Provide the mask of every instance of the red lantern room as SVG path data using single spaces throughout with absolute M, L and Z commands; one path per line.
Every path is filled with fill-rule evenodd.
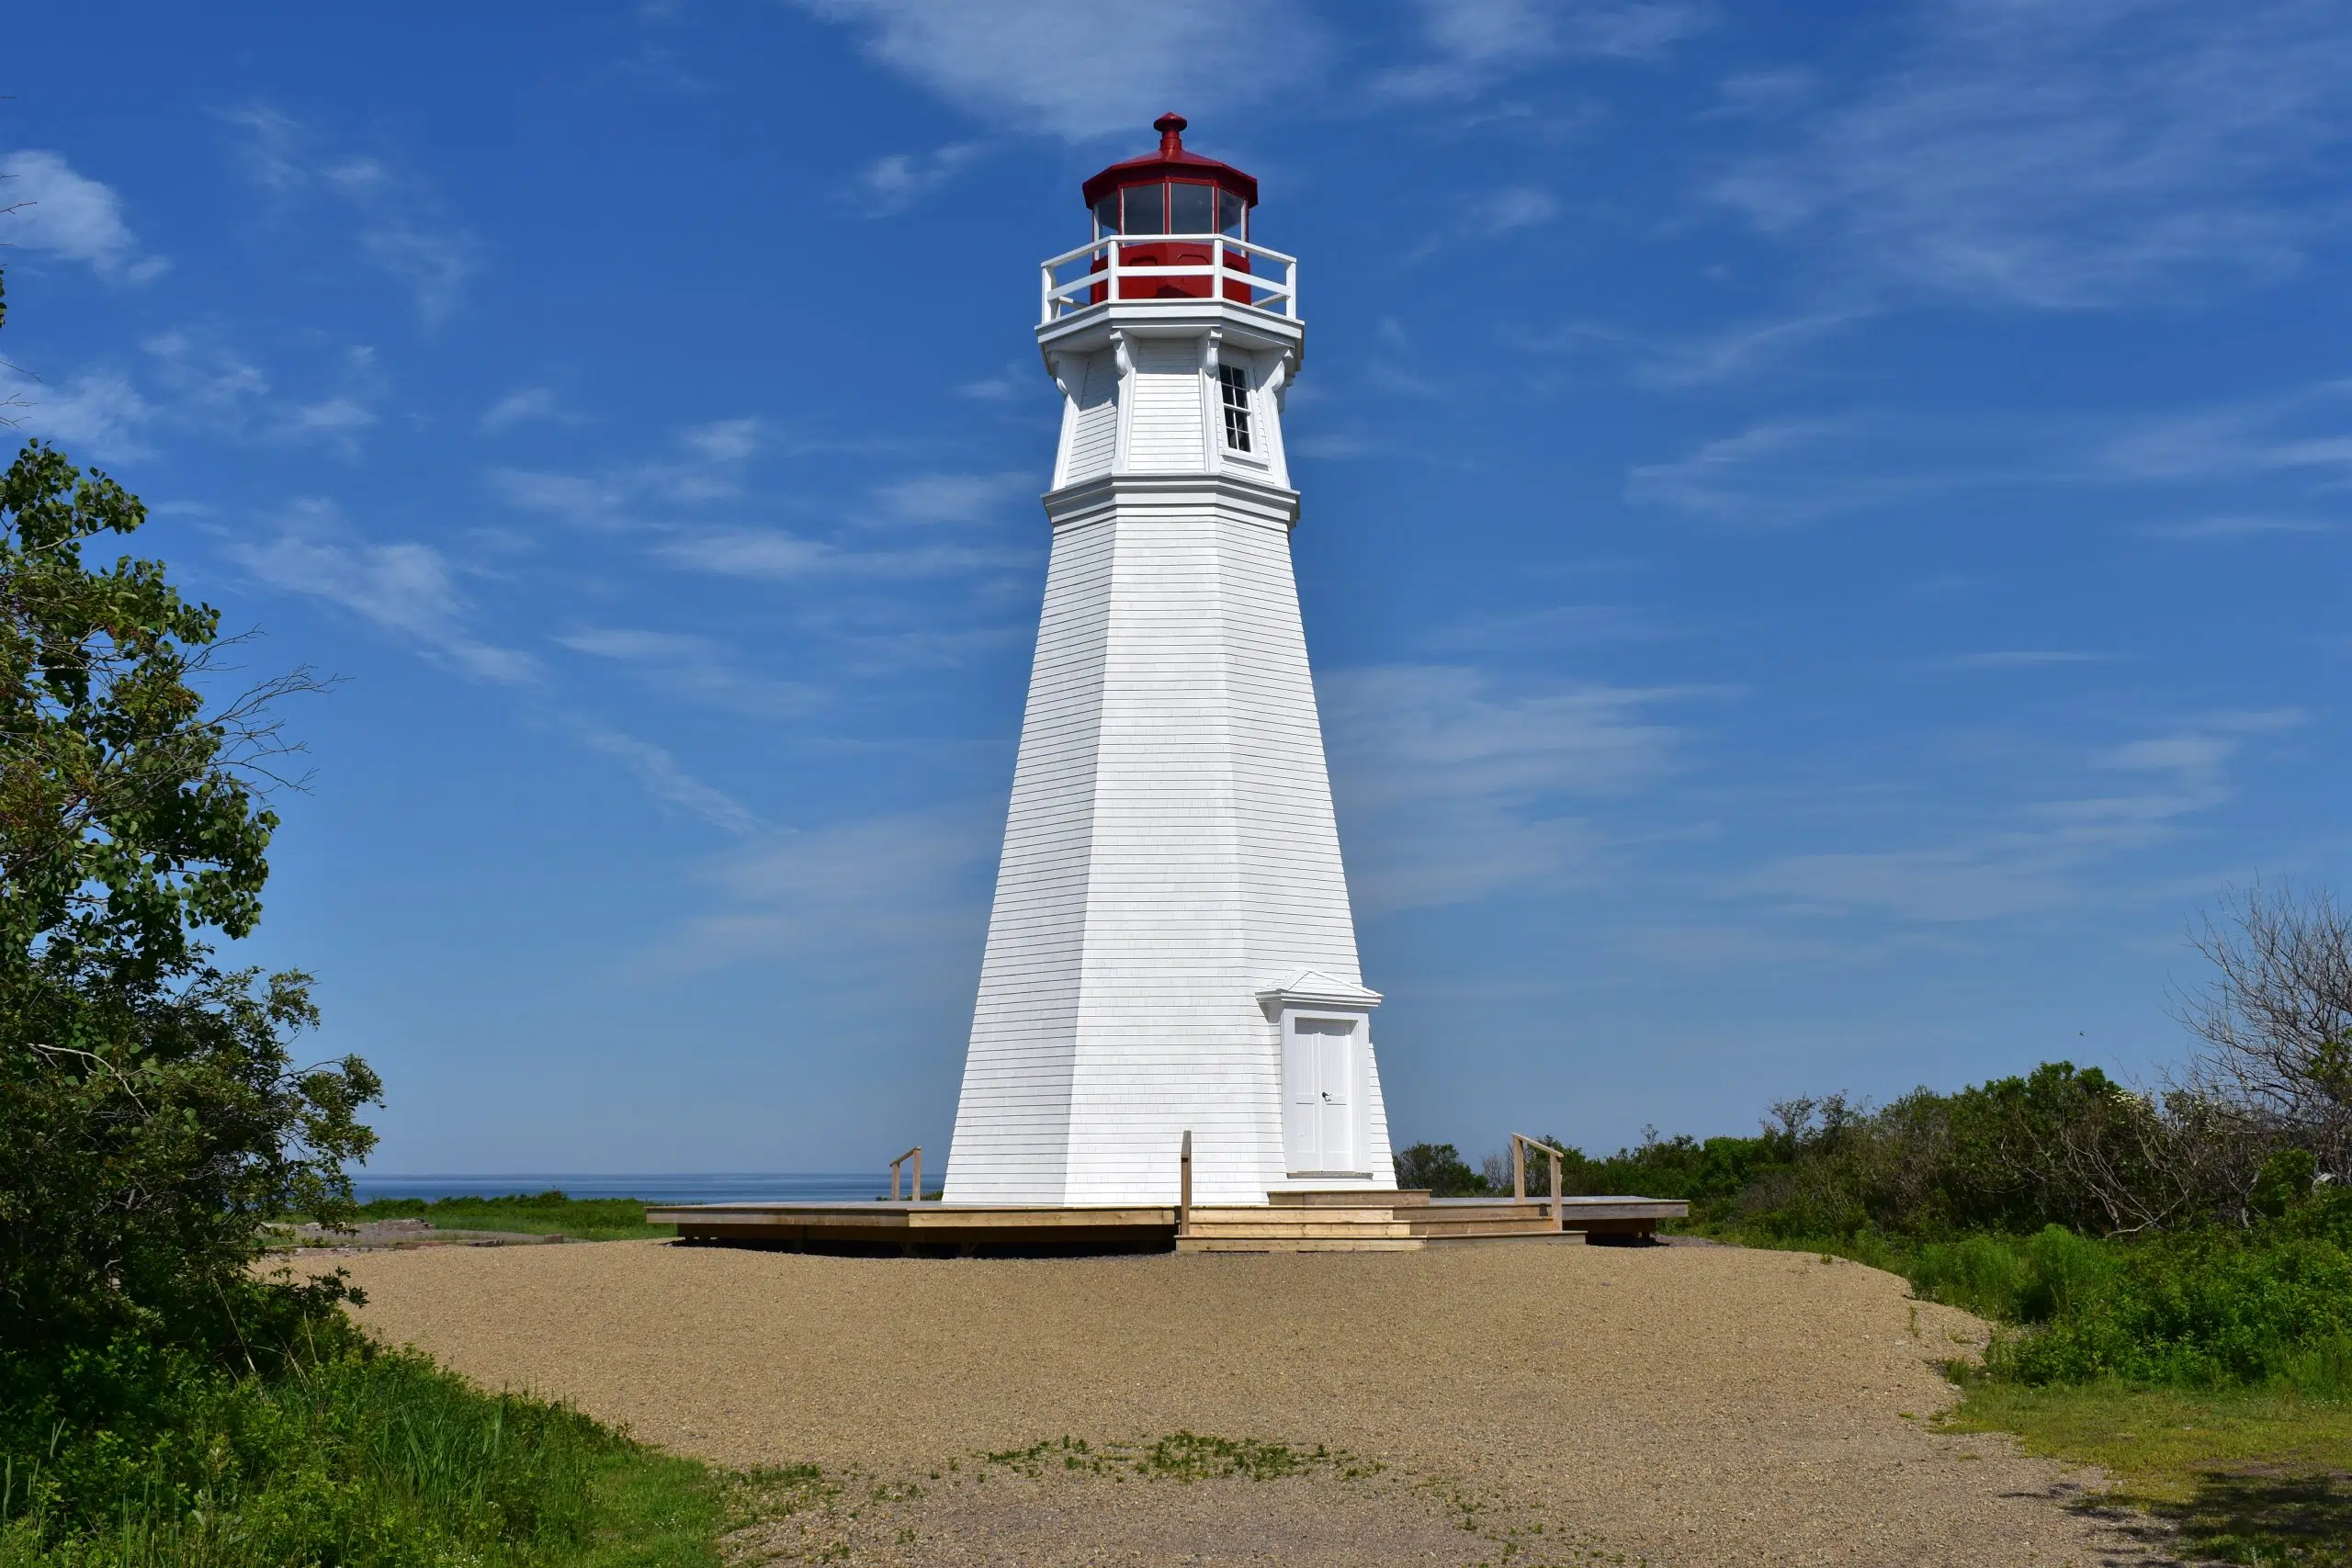
M 1210 298 L 1214 271 L 1249 273 L 1249 212 L 1258 202 L 1257 179 L 1229 165 L 1185 150 L 1181 138 L 1188 120 L 1171 112 L 1153 122 L 1162 140 L 1156 152 L 1112 165 L 1086 181 L 1081 191 L 1092 216 L 1097 243 L 1115 235 L 1116 269 L 1159 267 L 1186 269 L 1175 276 L 1119 278 L 1114 295 L 1121 299 Z M 1223 297 L 1246 304 L 1254 299 L 1250 284 L 1227 278 Z M 1113 285 L 1101 285 L 1089 291 L 1093 304 L 1114 297 Z M 1108 256 L 1098 251 L 1091 265 L 1097 272 L 1112 267 Z

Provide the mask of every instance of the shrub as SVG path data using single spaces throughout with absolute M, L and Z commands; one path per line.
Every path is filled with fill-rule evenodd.
M 1487 1190 L 1486 1183 L 1461 1157 L 1454 1145 L 1424 1142 L 1397 1152 L 1394 1161 L 1399 1188 L 1428 1190 L 1434 1197 L 1478 1196 Z

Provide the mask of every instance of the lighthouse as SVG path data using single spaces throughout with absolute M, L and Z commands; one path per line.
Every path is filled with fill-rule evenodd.
M 1291 483 L 1282 424 L 1284 393 L 1304 363 L 1296 260 L 1254 242 L 1255 178 L 1183 147 L 1185 119 L 1160 118 L 1157 151 L 1103 169 L 1082 186 L 1091 239 L 1042 264 L 1036 341 L 1063 407 L 1052 485 L 1042 500 L 1052 541 L 1040 626 L 944 1188 L 948 1204 L 1087 1205 L 1174 1202 L 1187 1134 L 1197 1202 L 1261 1205 L 1278 1193 L 1396 1187 L 1371 1023 L 1380 995 L 1363 986 L 1291 558 L 1301 498 Z

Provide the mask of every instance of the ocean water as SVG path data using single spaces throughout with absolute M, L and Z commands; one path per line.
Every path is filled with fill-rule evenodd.
M 588 1174 L 572 1173 L 413 1174 L 353 1173 L 353 1188 L 359 1200 L 532 1194 L 558 1189 L 573 1198 L 630 1198 L 662 1203 L 698 1203 L 741 1201 L 835 1201 L 866 1200 L 888 1194 L 889 1174 L 887 1168 L 877 1172 Z M 926 1186 L 936 1187 L 937 1177 L 926 1171 Z

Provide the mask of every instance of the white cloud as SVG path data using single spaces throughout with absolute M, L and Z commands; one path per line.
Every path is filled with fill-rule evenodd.
M 926 153 L 893 153 L 876 160 L 860 172 L 857 186 L 869 217 L 881 218 L 902 212 L 946 184 L 978 156 L 981 149 L 972 142 L 945 144 Z
M 757 450 L 761 438 L 761 422 L 755 417 L 737 417 L 688 427 L 680 435 L 681 442 L 690 450 L 712 464 L 735 465 L 747 460 Z
M 592 719 L 571 715 L 565 723 L 592 750 L 624 763 L 655 798 L 731 834 L 749 834 L 760 829 L 759 818 L 728 795 L 692 777 L 668 750 Z
M 1467 219 L 1472 229 L 1481 237 L 1491 238 L 1517 230 L 1547 222 L 1558 215 L 1558 200 L 1548 192 L 1535 187 L 1512 186 L 1484 194 L 1472 201 Z
M 2209 716 L 2192 727 L 2094 750 L 2074 761 L 2086 781 L 2112 773 L 2141 776 L 2143 787 L 2129 792 L 2079 795 L 2024 803 L 2001 826 L 1937 845 L 1870 852 L 1841 852 L 1782 856 L 1731 882 L 1726 892 L 1772 900 L 1787 914 L 1846 915 L 1872 912 L 1933 924 L 1995 920 L 2080 904 L 2093 896 L 2092 874 L 2123 856 L 2170 841 L 2179 836 L 2186 819 L 2226 804 L 2235 793 L 2228 773 L 2246 737 L 2292 728 L 2304 721 L 2299 711 L 2279 710 Z
M 2180 522 L 2149 525 L 2141 531 L 2149 536 L 2185 541 L 2225 541 L 2270 536 L 2323 534 L 2337 531 L 2341 525 L 2309 518 L 2240 514 L 2217 515 Z
M 1352 885 L 1364 908 L 1387 909 L 1464 902 L 1512 886 L 1559 886 L 1584 874 L 1607 840 L 1589 822 L 1568 812 L 1570 797 L 1621 796 L 1648 788 L 1671 773 L 1679 732 L 1643 717 L 1645 709 L 1681 693 L 1592 685 L 1550 688 L 1514 697 L 1496 694 L 1487 677 L 1474 670 L 1444 666 L 1398 666 L 1344 671 L 1324 678 L 1319 688 L 1335 789 L 1348 837 Z
M 942 974 L 943 982 L 967 988 L 975 976 L 987 919 L 986 876 L 1003 831 L 1001 801 L 850 820 L 799 831 L 770 833 L 706 868 L 704 878 L 717 895 L 718 908 L 684 924 L 644 956 L 647 967 L 664 974 L 694 974 L 749 962 L 786 964 L 807 977 L 860 984 L 877 970 L 913 964 L 914 974 Z M 940 963 L 950 953 L 969 958 L 969 969 Z
M 458 571 L 444 553 L 422 542 L 375 543 L 359 538 L 331 501 L 306 499 L 290 505 L 266 537 L 232 539 L 229 554 L 261 581 L 340 605 L 409 641 L 431 660 L 469 678 L 493 684 L 530 685 L 541 678 L 537 662 L 526 653 L 487 643 L 473 634 L 468 625 L 469 605 L 458 587 Z
M 1755 373 L 1803 347 L 1868 316 L 1869 310 L 1852 307 L 1831 307 L 1803 311 L 1793 316 L 1739 325 L 1711 336 L 1654 345 L 1648 357 L 1635 367 L 1634 378 L 1645 386 L 1673 388 L 1718 384 Z
M 1924 497 L 2082 479 L 2080 433 L 2053 419 L 1927 419 L 1875 412 L 1774 420 L 1702 443 L 1680 457 L 1630 469 L 1623 493 L 1631 502 L 1666 507 L 1696 517 L 1747 527 L 1795 526 L 1907 504 Z
M 674 566 L 719 576 L 775 582 L 797 582 L 822 577 L 880 579 L 904 579 L 948 576 L 1025 565 L 1035 558 L 1030 551 L 953 546 L 922 547 L 904 549 L 854 550 L 774 528 L 680 529 L 654 548 L 655 556 Z
M 307 399 L 277 397 L 266 373 L 211 328 L 173 330 L 154 335 L 141 344 L 153 379 L 166 395 L 161 413 L 178 428 L 273 444 L 322 446 L 350 458 L 360 454 L 359 436 L 380 422 L 373 404 L 383 396 L 384 379 L 371 349 L 362 345 L 345 351 L 339 370 L 340 389 Z
M 1587 0 L 1568 5 L 1551 0 L 1419 0 L 1425 55 L 1417 64 L 1385 73 L 1374 81 L 1375 91 L 1409 100 L 1469 96 L 1504 75 L 1554 59 L 1581 56 L 1654 60 L 1677 42 L 1713 25 L 1713 7 L 1670 0 Z
M 142 252 L 122 215 L 120 199 L 111 187 L 76 173 L 59 152 L 25 149 L 0 157 L 0 209 L 14 209 L 0 224 L 0 239 L 28 252 L 43 253 L 88 265 L 102 277 L 136 284 L 149 281 L 169 268 L 167 259 Z
M 975 522 L 999 512 L 1006 503 L 1019 497 L 1035 498 L 1038 489 L 1035 477 L 1020 471 L 987 474 L 922 474 L 877 487 L 875 493 L 888 520 L 912 524 Z
M 442 325 L 460 305 L 467 282 L 481 269 L 481 243 L 469 230 L 443 216 L 437 195 L 421 180 L 400 175 L 379 158 L 328 152 L 307 127 L 268 106 L 257 104 L 225 112 L 220 117 L 238 132 L 237 157 L 250 177 L 288 205 L 317 194 L 342 204 L 356 220 L 355 238 L 360 253 L 406 290 L 427 329 Z
M 741 416 L 684 427 L 673 438 L 684 457 L 617 468 L 594 475 L 508 468 L 493 468 L 487 477 L 492 490 L 507 502 L 522 509 L 556 516 L 571 525 L 609 532 L 639 531 L 650 526 L 639 513 L 646 506 L 728 500 L 741 494 L 743 468 L 764 439 L 759 419 Z
M 2267 474 L 2307 474 L 2328 482 L 2352 479 L 2352 379 L 2320 384 L 2283 397 L 2237 404 L 2158 420 L 2109 444 L 2098 457 L 2098 467 L 2112 477 L 2138 480 L 2225 479 Z
M 1929 661 L 1928 668 L 1954 671 L 1996 671 L 2110 662 L 2113 655 L 2082 650 L 2049 649 L 2002 649 L 1961 654 Z
M 628 669 L 642 685 L 668 699 L 684 699 L 708 708 L 756 717 L 770 718 L 805 715 L 823 705 L 824 693 L 803 682 L 771 679 L 745 670 L 729 649 L 706 637 L 627 628 L 586 628 L 558 637 L 555 641 L 572 651 L 613 662 Z
M 716 529 L 687 532 L 659 546 L 656 553 L 672 564 L 719 576 L 778 581 L 797 581 L 817 574 L 831 566 L 840 553 L 831 545 L 773 529 Z
M 1949 0 L 1927 6 L 1907 59 L 1843 106 L 1815 118 L 1796 146 L 1747 159 L 1715 186 L 1713 196 L 1768 232 L 1817 237 L 1838 260 L 1883 282 L 1997 303 L 2051 308 L 2098 307 L 2224 281 L 2266 280 L 2295 268 L 2311 239 L 2345 215 L 2334 171 L 2352 120 L 2352 15 L 2332 0 L 2278 0 L 2220 7 L 2192 0 Z
M 35 378 L 0 364 L 0 415 L 28 434 L 47 438 L 66 452 L 109 462 L 130 461 L 149 455 L 145 435 L 158 412 L 126 377 L 105 371 L 79 374 L 62 389 L 52 389 Z
M 540 422 L 565 423 L 577 423 L 578 417 L 564 410 L 555 392 L 546 387 L 521 389 L 507 394 L 480 415 L 475 427 L 480 434 L 498 434 L 525 423 Z
M 1299 0 L 1101 0 L 1077 8 L 1053 0 L 799 0 L 804 8 L 821 18 L 856 28 L 873 57 L 987 121 L 1021 132 L 1045 131 L 1076 141 L 1114 133 L 1145 137 L 1155 116 L 1179 105 L 1206 132 L 1209 116 L 1236 107 L 1273 103 L 1316 75 L 1330 49 L 1327 36 Z
M 1664 505 L 1693 514 L 1726 520 L 1785 523 L 1810 520 L 1858 502 L 1858 498 L 1832 496 L 1826 485 L 1801 485 L 1797 494 L 1763 497 L 1753 478 L 1758 468 L 1814 450 L 1847 430 L 1841 421 L 1779 421 L 1756 425 L 1736 434 L 1706 441 L 1679 459 L 1635 467 L 1630 471 L 1624 494 L 1635 503 Z
M 1735 73 L 1718 82 L 1718 103 L 1700 117 L 1704 119 L 1771 119 L 1785 117 L 1812 99 L 1819 89 L 1819 80 L 1813 72 L 1801 68 L 1783 68 Z

